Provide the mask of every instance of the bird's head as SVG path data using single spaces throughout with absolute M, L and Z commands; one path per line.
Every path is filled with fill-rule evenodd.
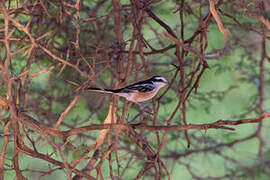
M 163 87 L 164 86 L 168 85 L 168 81 L 163 77 L 159 76 L 153 76 L 150 80 L 159 88 Z

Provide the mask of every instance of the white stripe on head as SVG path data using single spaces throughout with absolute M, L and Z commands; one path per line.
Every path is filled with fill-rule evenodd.
M 152 82 L 153 82 L 159 90 L 161 88 L 168 84 L 168 81 L 163 77 L 159 76 L 155 76 L 151 78 Z

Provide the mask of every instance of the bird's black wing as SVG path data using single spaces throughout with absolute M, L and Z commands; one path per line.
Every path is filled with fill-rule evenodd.
M 155 85 L 152 83 L 146 82 L 148 83 L 144 83 L 138 82 L 140 83 L 137 83 L 127 86 L 123 88 L 121 88 L 121 92 L 131 93 L 134 92 L 150 92 L 154 90 L 155 89 Z
M 109 91 L 110 91 L 114 93 L 124 93 L 141 92 L 150 92 L 154 90 L 155 88 L 155 84 L 154 86 L 153 82 L 149 81 L 150 79 L 146 80 L 140 81 L 136 83 L 135 83 L 119 89 L 113 89 L 115 90 L 109 89 L 105 89 Z

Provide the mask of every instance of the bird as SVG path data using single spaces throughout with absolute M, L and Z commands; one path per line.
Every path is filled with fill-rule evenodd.
M 161 88 L 167 85 L 168 85 L 168 81 L 163 77 L 159 76 L 154 76 L 149 79 L 137 82 L 124 87 L 119 89 L 104 89 L 92 87 L 88 87 L 86 90 L 105 93 L 112 94 L 114 94 L 123 97 L 127 100 L 132 102 L 137 103 L 143 102 L 151 99 L 156 95 Z

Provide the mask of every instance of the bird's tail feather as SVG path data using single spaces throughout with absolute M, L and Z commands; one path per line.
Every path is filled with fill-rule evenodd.
M 87 90 L 96 92 L 109 93 L 109 94 L 113 93 L 113 90 L 108 89 L 94 88 L 87 88 Z

